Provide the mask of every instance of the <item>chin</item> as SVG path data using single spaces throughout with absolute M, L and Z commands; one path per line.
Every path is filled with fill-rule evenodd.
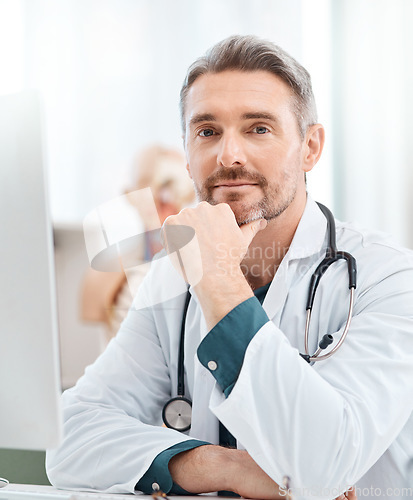
M 263 209 L 259 207 L 243 207 L 238 209 L 231 206 L 231 203 L 228 203 L 233 211 L 238 225 L 240 226 L 265 217 L 265 213 Z
M 265 197 L 260 199 L 249 202 L 246 202 L 245 199 L 238 199 L 241 197 L 233 195 L 233 199 L 226 198 L 224 199 L 217 199 L 212 196 L 207 196 L 203 197 L 203 201 L 206 201 L 212 205 L 216 205 L 220 203 L 227 203 L 233 212 L 237 223 L 240 226 L 262 218 L 270 220 L 278 214 L 276 207 L 270 206 L 269 200 Z M 199 197 L 200 201 L 202 201 L 202 197 Z

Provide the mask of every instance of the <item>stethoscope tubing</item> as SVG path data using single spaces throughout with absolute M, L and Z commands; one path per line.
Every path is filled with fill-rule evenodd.
M 348 331 L 350 327 L 353 313 L 354 305 L 354 296 L 355 288 L 351 286 L 350 291 L 350 302 L 348 314 L 346 324 L 344 328 L 343 332 L 339 340 L 335 346 L 327 353 L 323 355 L 319 355 L 323 349 L 320 346 L 311 357 L 310 355 L 307 361 L 312 362 L 325 360 L 332 356 L 341 346 L 346 338 Z M 305 332 L 305 349 L 306 355 L 309 355 L 308 344 L 308 336 L 311 314 L 311 309 L 307 309 L 307 314 Z M 333 337 L 330 335 L 331 339 Z
M 355 258 L 349 252 L 337 251 L 336 240 L 336 230 L 334 216 L 328 208 L 320 203 L 316 203 L 327 219 L 327 233 L 328 237 L 327 248 L 325 257 L 315 270 L 311 278 L 306 307 L 307 312 L 305 330 L 305 354 L 301 356 L 308 362 L 312 362 L 325 360 L 332 356 L 342 345 L 347 335 L 351 323 L 354 307 L 354 298 L 357 281 L 357 266 Z M 330 345 L 334 341 L 332 335 L 327 334 L 323 336 L 316 351 L 310 357 L 308 345 L 308 340 L 311 315 L 315 294 L 322 277 L 332 264 L 343 258 L 347 263 L 350 294 L 350 303 L 345 327 L 339 340 L 335 346 L 326 354 L 320 355 L 320 352 Z

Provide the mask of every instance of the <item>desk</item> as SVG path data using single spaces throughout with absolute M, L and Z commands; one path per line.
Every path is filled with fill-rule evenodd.
M 144 500 L 153 500 L 153 496 L 149 495 L 137 494 L 138 495 L 126 494 L 100 493 L 92 492 L 77 491 L 59 490 L 50 486 L 30 485 L 14 484 L 10 484 L 5 487 L 0 489 L 0 500 L 112 500 L 137 498 Z M 173 500 L 200 500 L 200 496 L 172 496 Z

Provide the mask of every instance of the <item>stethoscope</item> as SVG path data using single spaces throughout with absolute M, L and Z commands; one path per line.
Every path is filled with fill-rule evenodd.
M 327 247 L 325 256 L 312 275 L 309 288 L 306 306 L 307 312 L 305 330 L 305 353 L 300 353 L 301 357 L 309 363 L 328 359 L 341 347 L 347 335 L 350 326 L 353 313 L 356 284 L 357 270 L 356 260 L 349 252 L 337 251 L 336 242 L 336 231 L 334 217 L 330 210 L 322 204 L 317 203 L 327 220 L 327 232 L 328 236 Z M 328 353 L 321 355 L 319 354 L 334 341 L 332 334 L 325 334 L 319 343 L 317 350 L 310 356 L 308 346 L 308 336 L 313 305 L 316 291 L 322 276 L 332 264 L 343 258 L 347 263 L 349 280 L 350 298 L 347 320 L 340 338 L 337 343 Z M 183 432 L 189 430 L 191 426 L 192 404 L 190 400 L 185 397 L 184 372 L 184 351 L 185 323 L 191 295 L 188 289 L 185 302 L 182 320 L 179 350 L 177 396 L 169 400 L 165 405 L 162 413 L 163 421 L 167 427 Z

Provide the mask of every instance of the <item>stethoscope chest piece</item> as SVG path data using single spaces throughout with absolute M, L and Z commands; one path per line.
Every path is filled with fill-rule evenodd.
M 178 396 L 173 398 L 166 403 L 163 409 L 162 416 L 164 422 L 166 426 L 177 431 L 184 432 L 190 429 L 191 425 L 192 404 L 188 399 L 182 396 Z

